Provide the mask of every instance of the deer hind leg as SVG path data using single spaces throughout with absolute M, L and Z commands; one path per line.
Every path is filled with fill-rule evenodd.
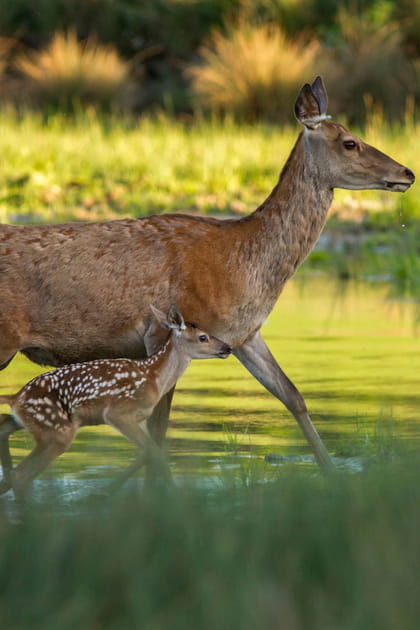
M 17 352 L 13 350 L 11 354 L 6 352 L 5 354 L 0 355 L 0 371 L 6 368 L 12 360 L 14 357 L 16 353 Z
M 163 475 L 166 480 L 172 481 L 172 477 L 163 453 L 161 449 L 150 434 L 148 428 L 148 418 L 151 414 L 139 411 L 137 405 L 130 409 L 122 411 L 118 409 L 118 405 L 108 407 L 104 414 L 104 421 L 115 428 L 123 435 L 141 449 L 137 457 L 132 463 L 118 478 L 112 487 L 115 488 L 120 486 L 145 464 L 147 471 L 153 470 L 155 474 L 158 472 Z
M 9 445 L 9 438 L 12 433 L 23 428 L 22 426 L 18 424 L 10 414 L 0 414 L 0 461 L 1 463 L 3 476 L 0 482 L 0 494 L 3 494 L 13 487 L 13 468 Z
M 31 431 L 35 439 L 36 443 L 34 448 L 29 455 L 26 456 L 14 470 L 13 478 L 13 487 L 16 497 L 23 498 L 33 480 L 42 472 L 60 455 L 66 451 L 70 446 L 78 429 L 70 422 L 61 425 L 59 429 L 49 429 L 38 430 L 35 432 Z
M 303 432 L 310 446 L 321 469 L 325 472 L 333 471 L 334 467 L 329 455 L 320 437 L 310 418 L 304 399 L 294 385 L 282 370 L 266 345 L 259 331 L 254 334 L 239 347 L 233 351 L 235 355 L 259 382 L 263 385 L 275 396 L 279 399 L 294 416 Z
M 0 319 L 0 370 L 6 368 L 16 354 L 25 345 L 25 341 L 29 335 L 29 326 L 27 321 L 18 310 L 9 307 L 13 301 L 13 297 L 6 295 L 2 305 L 2 313 Z

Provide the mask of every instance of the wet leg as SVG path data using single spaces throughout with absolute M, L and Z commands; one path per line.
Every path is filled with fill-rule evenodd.
M 234 354 L 260 383 L 283 403 L 294 416 L 302 430 L 310 446 L 321 469 L 325 472 L 330 472 L 334 470 L 334 466 L 326 449 L 310 417 L 303 397 L 294 385 L 282 370 L 266 345 L 258 330 L 240 346 L 234 350 Z
M 24 458 L 14 471 L 13 487 L 16 497 L 23 498 L 33 480 L 48 467 L 48 465 L 69 448 L 73 440 L 76 433 L 76 428 L 70 423 L 62 427 L 59 431 L 55 430 L 45 430 L 35 435 L 36 445 L 29 455 Z
M 152 470 L 154 475 L 157 472 L 163 475 L 166 480 L 171 481 L 172 479 L 170 471 L 162 451 L 151 436 L 148 430 L 147 413 L 139 412 L 137 406 L 133 406 L 131 410 L 120 411 L 117 405 L 106 410 L 104 414 L 104 421 L 115 428 L 128 439 L 139 447 L 140 451 L 137 457 L 132 463 L 118 478 L 111 488 L 119 487 L 145 464 L 147 472 Z
M 148 430 L 150 434 L 157 444 L 161 447 L 165 438 L 169 422 L 169 418 L 172 401 L 175 389 L 175 387 L 167 393 L 158 403 L 153 410 L 153 411 L 147 422 Z
M 0 482 L 0 495 L 8 491 L 13 485 L 13 467 L 9 444 L 9 438 L 12 433 L 23 428 L 22 426 L 18 424 L 10 414 L 0 414 L 0 458 L 3 476 Z

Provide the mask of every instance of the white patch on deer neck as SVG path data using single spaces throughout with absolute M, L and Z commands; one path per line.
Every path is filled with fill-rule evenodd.
M 321 114 L 317 116 L 314 116 L 308 119 L 308 122 L 316 124 L 325 120 L 331 119 L 331 116 L 326 114 Z

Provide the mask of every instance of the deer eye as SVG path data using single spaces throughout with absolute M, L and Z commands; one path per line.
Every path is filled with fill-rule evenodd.
M 202 333 L 199 337 L 199 341 L 203 343 L 208 341 L 207 335 L 203 334 Z
M 349 150 L 353 150 L 357 148 L 357 144 L 355 141 L 351 140 L 348 140 L 343 142 L 345 149 Z

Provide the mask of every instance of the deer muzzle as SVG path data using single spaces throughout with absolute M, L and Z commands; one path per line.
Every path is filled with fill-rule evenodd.
M 404 192 L 414 183 L 415 179 L 415 174 L 410 169 L 403 167 L 401 178 L 397 181 L 384 180 L 385 188 L 388 190 L 398 192 Z

